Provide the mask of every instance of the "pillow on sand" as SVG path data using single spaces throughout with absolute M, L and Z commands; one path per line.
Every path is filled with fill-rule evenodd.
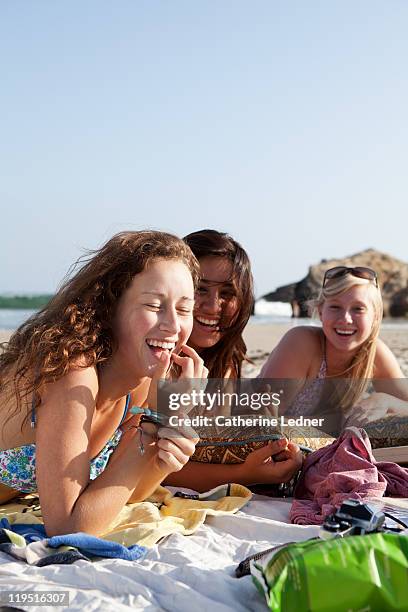
M 297 444 L 302 450 L 311 451 L 315 451 L 332 443 L 335 439 L 335 438 L 324 432 L 313 427 L 285 427 L 284 431 L 289 440 Z
M 373 449 L 408 445 L 408 417 L 392 416 L 363 425 L 363 427 L 370 439 L 371 445 Z
M 196 446 L 195 452 L 191 458 L 192 461 L 208 463 L 231 464 L 242 463 L 251 452 L 266 445 L 270 439 L 278 439 L 278 437 L 274 438 L 267 437 L 262 440 L 249 440 L 233 438 L 232 439 L 218 438 L 200 439 L 200 441 Z
M 191 458 L 192 461 L 211 463 L 218 463 L 231 464 L 243 462 L 252 451 L 260 448 L 267 444 L 269 440 L 275 440 L 285 437 L 278 427 L 268 426 L 254 426 L 248 427 L 230 426 L 221 428 L 211 427 L 196 428 L 198 434 L 200 439 L 196 446 L 195 452 Z M 254 415 L 240 415 L 240 418 L 245 419 L 250 416 L 252 419 Z
M 201 438 L 196 447 L 195 452 L 191 458 L 192 461 L 210 463 L 231 464 L 244 462 L 249 453 L 267 444 L 269 440 L 276 440 L 284 437 L 297 444 L 305 454 L 332 443 L 335 439 L 314 428 L 287 427 L 283 428 L 262 426 L 264 427 L 251 427 L 246 431 L 242 428 L 234 427 L 224 428 L 221 437 L 218 431 L 210 432 L 208 427 L 204 432 L 197 431 Z

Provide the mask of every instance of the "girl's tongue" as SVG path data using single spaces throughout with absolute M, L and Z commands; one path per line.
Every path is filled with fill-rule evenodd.
M 159 359 L 164 353 L 169 354 L 175 347 L 175 343 L 160 343 L 157 341 L 151 341 L 147 340 L 146 343 L 148 347 L 154 356 Z

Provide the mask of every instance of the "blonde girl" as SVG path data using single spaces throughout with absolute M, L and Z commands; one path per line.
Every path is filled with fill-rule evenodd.
M 337 403 L 339 424 L 357 424 L 378 419 L 391 414 L 408 415 L 408 390 L 401 369 L 393 353 L 379 337 L 380 326 L 383 312 L 382 299 L 376 272 L 370 268 L 337 266 L 326 271 L 317 305 L 321 327 L 300 326 L 289 330 L 271 354 L 259 375 L 264 378 L 274 378 L 291 379 L 295 381 L 285 402 L 285 414 L 307 416 L 314 413 L 322 397 L 325 380 L 347 379 Z M 371 378 L 375 392 L 367 399 L 362 398 Z

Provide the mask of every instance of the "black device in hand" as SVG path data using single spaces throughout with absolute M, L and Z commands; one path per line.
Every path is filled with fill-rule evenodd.
M 163 424 L 163 416 L 158 413 L 147 409 L 145 413 L 142 414 L 140 422 L 143 423 L 152 423 L 158 426 L 162 426 Z

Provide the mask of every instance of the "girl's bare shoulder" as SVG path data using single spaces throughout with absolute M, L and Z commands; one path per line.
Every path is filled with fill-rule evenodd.
M 320 349 L 322 345 L 323 337 L 321 329 L 319 327 L 311 326 L 297 326 L 288 331 L 281 340 L 280 345 L 285 347 L 296 348 L 297 351 L 310 353 L 311 350 Z
M 60 378 L 54 382 L 50 382 L 43 385 L 40 390 L 39 395 L 41 399 L 41 403 L 44 403 L 48 398 L 67 394 L 71 395 L 75 389 L 75 394 L 85 394 L 96 399 L 99 388 L 99 378 L 96 366 L 86 366 L 83 364 L 77 363 L 72 365 L 68 372 Z
M 321 355 L 322 349 L 322 338 L 320 328 L 305 326 L 299 326 L 293 328 L 286 333 L 270 355 L 261 372 L 262 377 L 307 378 L 311 369 L 311 365 L 317 357 Z
M 396 357 L 392 351 L 384 341 L 380 339 L 377 339 L 376 346 L 376 351 L 374 365 L 374 378 L 402 378 L 402 372 Z

